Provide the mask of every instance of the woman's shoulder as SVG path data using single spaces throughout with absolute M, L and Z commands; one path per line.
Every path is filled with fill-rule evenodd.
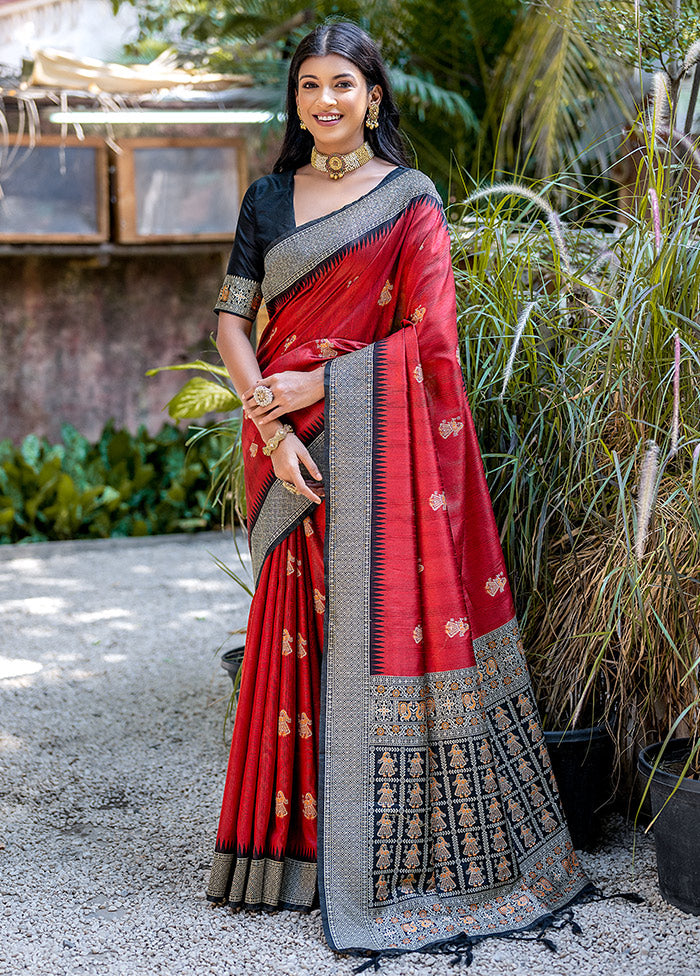
M 393 181 L 396 189 L 404 195 L 407 203 L 418 197 L 431 197 L 441 204 L 441 197 L 434 184 L 429 177 L 419 170 L 408 167 L 397 167 Z
M 291 191 L 293 184 L 293 171 L 286 171 L 281 173 L 272 173 L 261 176 L 252 182 L 247 189 L 246 194 L 252 201 L 264 201 L 266 197 L 274 196 Z

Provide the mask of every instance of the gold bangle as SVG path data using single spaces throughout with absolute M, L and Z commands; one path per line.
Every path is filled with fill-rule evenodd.
M 262 449 L 264 454 L 269 457 L 277 448 L 281 442 L 285 439 L 288 434 L 294 433 L 292 426 L 285 423 L 266 443 Z

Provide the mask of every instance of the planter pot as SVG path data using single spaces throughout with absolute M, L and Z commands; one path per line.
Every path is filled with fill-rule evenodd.
M 612 744 L 607 731 L 602 725 L 590 728 L 561 731 L 545 731 L 545 737 L 560 795 L 562 806 L 567 819 L 574 848 L 588 850 L 594 846 L 600 835 L 602 823 L 601 811 L 611 800 L 610 774 L 612 763 Z
M 220 661 L 221 665 L 229 675 L 232 681 L 235 691 L 236 687 L 236 679 L 243 659 L 244 651 L 244 646 L 239 646 L 223 653 Z
M 654 824 L 653 829 L 657 858 L 657 868 L 661 893 L 666 901 L 689 914 L 700 915 L 700 839 L 698 835 L 700 820 L 700 780 L 684 778 Z M 647 779 L 651 778 L 649 791 L 654 815 L 659 812 L 678 782 L 678 774 L 666 769 L 667 762 L 681 763 L 681 768 L 688 756 L 688 739 L 670 741 L 665 750 L 662 763 L 652 775 L 653 766 L 661 748 L 661 743 L 652 744 L 641 752 L 638 765 L 640 772 Z

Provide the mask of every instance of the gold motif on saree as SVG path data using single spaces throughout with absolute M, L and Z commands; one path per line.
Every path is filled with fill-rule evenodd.
M 309 537 L 314 534 L 314 530 L 313 525 L 310 518 L 306 517 L 303 521 L 304 531 L 306 536 Z
M 307 656 L 307 641 L 299 632 L 297 635 L 297 657 L 301 659 Z
M 258 452 L 259 446 L 255 441 L 250 444 L 249 450 L 250 456 L 254 458 Z
M 423 637 L 423 631 L 421 626 L 417 625 L 414 629 L 412 634 L 414 641 L 418 644 L 422 643 Z
M 423 319 L 425 315 L 426 310 L 425 306 L 418 306 L 413 312 L 410 317 L 410 321 L 414 324 L 419 324 Z
M 505 588 L 507 580 L 503 573 L 500 573 L 496 576 L 488 579 L 485 585 L 486 592 L 492 597 L 502 592 Z
M 386 844 L 381 844 L 377 852 L 378 855 L 376 863 L 376 869 L 381 871 L 386 869 L 391 863 L 390 851 Z
M 386 750 L 382 755 L 379 764 L 378 772 L 381 777 L 390 778 L 396 776 L 396 763 L 391 754 Z
M 424 383 L 424 375 L 422 365 L 419 364 L 414 368 L 413 373 L 414 379 L 419 383 Z
M 295 333 L 286 339 L 284 343 L 284 351 L 287 351 L 293 344 L 296 340 L 297 337 Z
M 291 734 L 290 727 L 291 719 L 286 710 L 282 709 L 279 714 L 278 719 L 278 735 L 284 737 Z
M 381 806 L 387 808 L 391 807 L 395 805 L 395 790 L 387 783 L 382 783 L 379 790 L 378 803 Z
M 322 615 L 325 611 L 325 595 L 320 592 L 317 588 L 314 588 L 314 604 L 315 612 Z
M 392 296 L 393 284 L 387 279 L 382 289 L 380 296 L 378 300 L 378 305 L 381 306 L 387 305 L 391 300 Z
M 330 340 L 327 338 L 316 340 L 317 352 L 319 357 L 327 359 L 334 358 L 339 354 Z
M 285 818 L 288 814 L 287 806 L 289 802 L 282 790 L 278 790 L 276 795 L 275 812 L 277 818 Z
M 445 625 L 445 632 L 448 637 L 453 638 L 458 635 L 462 637 L 466 636 L 470 628 L 468 621 L 464 618 L 459 618 L 458 620 L 451 618 Z
M 298 717 L 298 733 L 300 738 L 310 738 L 312 735 L 312 722 L 308 715 L 303 711 Z
M 429 504 L 432 510 L 436 512 L 442 508 L 445 512 L 447 509 L 445 492 L 439 492 L 435 490 L 429 499 Z
M 310 820 L 317 818 L 317 800 L 311 792 L 307 792 L 302 797 L 302 811 L 305 818 Z
M 288 630 L 284 628 L 282 638 L 282 655 L 286 656 L 293 653 L 292 636 Z
M 443 439 L 447 439 L 452 435 L 456 436 L 463 430 L 464 426 L 460 416 L 447 420 L 443 420 L 439 425 L 439 432 Z

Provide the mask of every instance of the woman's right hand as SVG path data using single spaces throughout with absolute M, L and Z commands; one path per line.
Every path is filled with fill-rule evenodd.
M 301 469 L 302 463 L 314 480 L 321 482 L 322 475 L 307 449 L 295 434 L 288 434 L 280 443 L 271 455 L 271 459 L 275 475 L 279 479 L 295 486 L 298 492 L 317 504 L 321 503 L 321 497 L 313 491 L 305 481 Z

